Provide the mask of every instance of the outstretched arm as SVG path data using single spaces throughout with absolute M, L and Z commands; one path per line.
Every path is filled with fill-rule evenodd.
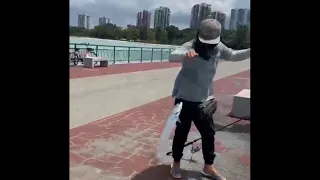
M 221 59 L 223 59 L 227 61 L 240 61 L 245 60 L 249 58 L 250 58 L 250 47 L 249 49 L 239 50 L 234 50 L 230 48 L 229 48 L 222 43 L 220 43 L 221 53 Z
M 176 49 L 172 52 L 171 53 L 169 56 L 169 62 L 181 62 L 185 59 L 187 51 L 188 52 L 192 47 L 192 43 L 193 45 L 194 40 L 190 40 L 192 41 L 189 41 L 185 43 L 180 47 Z

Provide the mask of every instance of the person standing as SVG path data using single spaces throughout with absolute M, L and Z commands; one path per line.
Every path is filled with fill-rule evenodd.
M 203 116 L 203 110 L 200 106 L 205 102 L 214 103 L 212 84 L 213 79 L 215 75 L 218 64 L 218 60 L 221 59 L 228 61 L 240 61 L 250 58 L 250 49 L 240 50 L 234 50 L 229 48 L 220 41 L 221 25 L 216 19 L 207 19 L 202 21 L 198 29 L 197 37 L 189 42 L 183 44 L 181 48 L 178 48 L 170 54 L 169 59 L 170 62 L 182 62 L 182 67 L 175 80 L 172 96 L 175 100 L 175 104 L 182 102 L 182 109 L 176 126 L 172 149 L 173 162 L 170 174 L 175 178 L 179 179 L 181 176 L 180 161 L 183 155 L 184 146 L 193 121 L 196 127 L 200 133 L 202 138 L 202 148 L 205 164 L 203 168 L 202 174 L 218 180 L 225 180 L 224 176 L 221 176 L 213 165 L 215 157 L 215 148 L 214 144 L 215 138 L 214 124 L 212 115 L 207 117 Z

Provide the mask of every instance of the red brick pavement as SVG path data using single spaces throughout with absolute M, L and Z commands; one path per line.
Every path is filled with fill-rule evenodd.
M 108 67 L 97 67 L 93 69 L 85 68 L 84 68 L 80 66 L 74 67 L 70 67 L 69 73 L 70 75 L 70 79 L 79 78 L 89 77 L 105 75 L 116 74 L 128 73 L 133 72 L 150 70 L 161 69 L 177 67 L 180 67 L 181 65 L 180 63 L 160 62 L 152 62 L 150 63 L 144 63 L 124 64 L 117 64 L 111 65 Z
M 172 110 L 172 100 L 170 96 L 129 110 L 70 130 L 70 179 L 99 179 L 102 175 L 108 179 L 112 179 L 116 177 L 130 178 L 136 175 L 140 172 L 156 163 L 155 156 L 155 148 L 158 143 L 158 139 L 168 117 Z M 231 109 L 231 105 L 232 95 L 240 91 L 244 88 L 250 88 L 250 70 L 215 81 L 214 86 L 215 93 L 221 107 L 218 108 L 226 115 Z M 221 141 L 216 141 L 216 147 L 218 152 L 224 152 L 228 150 Z M 245 165 L 250 167 L 250 155 L 244 155 L 238 158 Z M 234 118 L 227 118 L 227 121 L 234 121 Z M 228 103 L 224 103 L 228 97 Z

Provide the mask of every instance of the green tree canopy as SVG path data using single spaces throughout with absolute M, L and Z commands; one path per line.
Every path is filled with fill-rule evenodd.
M 178 27 L 172 25 L 168 27 L 164 30 L 158 29 L 149 29 L 140 27 L 120 28 L 113 24 L 109 23 L 108 24 L 97 26 L 93 29 L 89 30 L 83 28 L 75 27 L 70 27 L 70 36 L 90 37 L 103 39 L 107 39 L 122 40 L 139 42 L 154 43 L 166 44 L 175 45 L 180 45 L 195 38 L 197 33 L 196 29 L 187 28 L 185 29 L 179 30 Z M 241 49 L 250 47 L 250 32 L 249 27 L 245 26 L 240 26 L 235 30 L 223 30 L 221 36 L 221 41 L 229 47 L 236 49 Z

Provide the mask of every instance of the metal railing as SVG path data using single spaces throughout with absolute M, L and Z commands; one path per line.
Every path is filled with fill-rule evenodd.
M 69 46 L 69 50 L 73 51 L 77 48 L 80 52 L 80 54 L 83 54 L 87 47 L 88 48 L 93 48 L 98 57 L 104 57 L 108 59 L 110 63 L 124 63 L 145 62 L 155 62 L 168 61 L 169 55 L 174 49 L 175 48 L 155 48 L 139 47 L 117 46 L 100 45 L 90 44 L 80 43 L 82 44 L 76 43 L 70 43 Z

